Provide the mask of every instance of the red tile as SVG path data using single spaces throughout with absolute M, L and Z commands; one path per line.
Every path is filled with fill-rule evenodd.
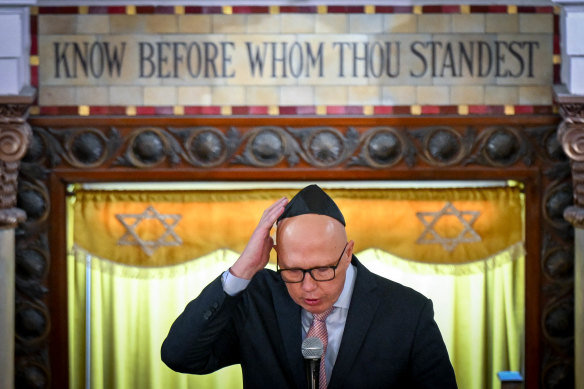
M 489 6 L 483 6 L 475 5 L 471 5 L 470 8 L 470 12 L 473 13 L 488 13 L 489 11 Z
M 202 7 L 198 6 L 186 6 L 185 9 L 185 14 L 201 14 L 202 12 Z
M 456 5 L 450 5 L 446 6 L 442 6 L 442 13 L 460 13 L 460 6 Z
M 554 8 L 550 6 L 536 6 L 535 8 L 535 12 L 538 13 L 552 13 L 554 12 Z
M 515 105 L 514 108 L 515 115 L 530 114 L 534 113 L 533 112 L 533 106 L 527 105 Z
M 349 14 L 358 13 L 364 13 L 365 9 L 364 6 L 348 6 L 346 7 L 345 8 L 345 13 L 351 13 Z
M 388 115 L 393 113 L 393 107 L 391 106 L 375 106 L 374 109 L 374 114 L 377 115 Z
M 434 114 L 439 114 L 440 112 L 440 108 L 439 106 L 435 106 L 425 105 L 421 107 L 421 113 L 425 115 Z
M 411 107 L 409 106 L 394 106 L 393 109 L 393 113 L 397 115 L 399 115 L 410 114 L 411 110 Z
M 375 12 L 376 14 L 381 13 L 394 13 L 394 7 L 392 6 L 375 6 Z
M 268 107 L 266 106 L 250 106 L 249 109 L 249 114 L 252 115 L 267 115 L 268 113 Z
M 520 13 L 535 13 L 536 9 L 534 6 L 518 6 L 517 8 L 517 12 Z
M 125 14 L 126 12 L 126 8 L 122 6 L 111 6 L 109 7 L 108 8 L 108 14 Z
M 201 107 L 201 114 L 204 115 L 220 115 L 221 113 L 221 107 L 219 106 L 205 106 Z
M 153 6 L 136 6 L 136 14 L 154 14 L 155 12 L 155 7 Z
M 297 109 L 297 114 L 300 115 L 315 115 L 316 113 L 316 107 L 314 106 L 298 106 Z
M 556 84 L 561 84 L 561 64 L 554 64 L 553 67 L 553 83 Z
M 232 115 L 245 115 L 249 114 L 249 107 L 247 106 L 233 106 L 231 110 Z
M 30 69 L 30 81 L 32 86 L 34 87 L 38 87 L 38 66 L 31 66 Z
M 327 115 L 331 115 L 346 114 L 346 107 L 344 106 L 328 106 L 327 105 L 326 110 Z
M 175 13 L 175 9 L 174 6 L 156 6 L 154 12 L 156 14 L 169 14 L 171 15 Z
M 491 13 L 507 13 L 508 8 L 506 7 L 508 6 L 500 5 L 491 5 L 489 6 L 488 7 L 488 12 Z
M 316 13 L 317 11 L 317 7 L 311 6 L 280 6 L 280 13 Z
M 37 35 L 38 27 L 38 16 L 36 15 L 31 15 L 30 18 L 29 22 L 30 24 L 30 34 L 33 35 Z
M 484 114 L 488 113 L 488 106 L 484 105 L 470 105 L 469 104 L 468 109 L 469 114 Z
M 327 12 L 332 14 L 333 13 L 347 13 L 351 14 L 360 13 L 364 13 L 364 7 L 362 6 L 337 6 L 331 5 L 327 7 Z
M 345 113 L 349 115 L 363 115 L 363 107 L 361 106 L 346 106 L 345 109 Z
M 533 113 L 536 114 L 552 114 L 553 112 L 553 106 L 551 105 L 540 105 L 536 106 L 533 106 Z
M 58 107 L 57 108 L 57 114 L 60 115 L 69 115 L 67 116 L 74 115 L 78 115 L 78 106 L 60 106 Z
M 42 115 L 57 115 L 58 111 L 57 110 L 58 107 L 52 107 L 44 106 L 40 106 L 39 109 L 39 114 Z
M 39 14 L 77 14 L 78 12 L 78 7 L 39 7 Z
M 448 106 L 439 106 L 440 115 L 441 114 L 450 115 L 454 114 L 458 114 L 458 106 L 452 105 Z
M 279 114 L 282 115 L 293 115 L 297 114 L 297 107 L 295 106 L 279 106 Z
M 88 14 L 108 14 L 109 12 L 109 7 L 103 6 L 89 6 L 88 10 Z
M 90 115 L 125 115 L 126 113 L 126 107 L 120 106 L 90 106 Z
M 422 13 L 426 14 L 427 13 L 442 13 L 442 7 L 438 5 L 427 5 L 422 7 Z
M 202 7 L 201 13 L 204 14 L 222 14 L 223 12 L 223 11 L 222 7 L 216 6 L 204 6 L 206 7 Z
M 201 108 L 203 107 L 197 106 L 185 106 L 183 107 L 184 111 L 184 114 L 187 115 L 200 115 L 201 113 Z
M 233 14 L 269 14 L 269 7 L 261 6 L 234 6 L 232 9 Z
M 413 11 L 413 6 L 394 6 L 394 13 L 412 13 Z
M 556 54 L 561 54 L 560 37 L 559 35 L 554 35 L 553 40 L 553 53 Z
M 158 115 L 174 115 L 174 111 L 172 106 L 156 106 L 155 109 L 155 114 Z
M 109 113 L 109 107 L 107 106 L 90 106 L 89 109 L 89 113 L 91 116 L 96 115 L 108 115 Z
M 126 115 L 126 107 L 122 106 L 110 106 L 109 109 L 110 114 L 113 115 Z
M 148 106 L 140 106 L 136 107 L 136 114 L 139 115 L 155 115 L 156 113 L 156 107 Z
M 487 112 L 488 114 L 503 115 L 505 107 L 501 105 L 493 105 L 491 106 L 487 106 Z
M 34 36 L 31 36 L 31 40 L 30 55 L 37 55 L 38 53 L 38 40 L 36 35 L 32 35 Z

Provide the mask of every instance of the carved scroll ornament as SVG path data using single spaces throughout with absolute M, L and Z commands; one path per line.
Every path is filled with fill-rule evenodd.
M 562 113 L 564 120 L 560 125 L 558 129 L 558 138 L 565 152 L 570 159 L 572 174 L 574 205 L 565 209 L 564 216 L 566 220 L 576 227 L 580 228 L 584 228 L 584 103 L 579 104 L 574 103 L 560 105 L 560 112 Z
M 21 115 L 27 111 L 19 105 L 0 105 L 0 227 L 6 226 L 13 227 L 25 219 L 26 215 L 23 211 L 16 208 L 17 182 L 20 160 L 25 155 L 31 134 L 30 126 L 26 123 Z

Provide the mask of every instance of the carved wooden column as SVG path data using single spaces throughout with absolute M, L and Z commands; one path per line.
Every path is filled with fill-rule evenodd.
M 584 366 L 584 96 L 569 95 L 565 89 L 556 88 L 556 99 L 560 106 L 560 111 L 564 120 L 559 127 L 558 136 L 564 150 L 570 159 L 572 173 L 574 205 L 567 208 L 564 212 L 564 218 L 575 227 L 574 287 L 575 301 L 574 343 L 575 365 L 575 389 L 584 389 L 584 372 L 581 367 Z
M 28 108 L 33 101 L 34 95 L 30 91 L 24 95 L 6 96 L 0 96 L 0 346 L 0 388 L 14 388 L 14 384 L 15 304 L 15 229 L 19 223 L 25 220 L 26 216 L 24 211 L 16 208 L 17 196 L 17 183 L 20 160 L 25 154 L 31 135 L 31 128 L 26 122 Z

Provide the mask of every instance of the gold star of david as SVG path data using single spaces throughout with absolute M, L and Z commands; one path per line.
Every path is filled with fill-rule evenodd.
M 140 214 L 116 214 L 115 216 L 126 229 L 125 233 L 117 242 L 118 245 L 129 245 L 140 246 L 145 253 L 150 257 L 157 248 L 164 246 L 180 246 L 183 240 L 175 233 L 174 228 L 181 219 L 182 216 L 178 214 L 160 214 L 153 206 L 149 206 Z M 142 221 L 147 219 L 153 219 L 159 221 L 165 229 L 163 234 L 155 240 L 144 240 L 136 233 L 136 228 Z
M 481 237 L 477 233 L 472 227 L 473 224 L 480 215 L 480 211 L 460 211 L 448 201 L 441 210 L 436 212 L 417 212 L 416 215 L 425 226 L 424 230 L 416 242 L 419 244 L 432 244 L 439 243 L 446 251 L 453 251 L 460 243 L 468 243 L 481 241 Z M 459 235 L 453 238 L 447 238 L 439 235 L 435 228 L 436 223 L 440 220 L 440 218 L 447 215 L 453 215 L 459 220 L 463 228 Z

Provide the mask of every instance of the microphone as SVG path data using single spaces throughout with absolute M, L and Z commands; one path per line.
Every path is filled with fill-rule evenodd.
M 319 374 L 321 359 L 323 356 L 324 347 L 322 342 L 319 338 L 313 337 L 307 337 L 302 343 L 302 354 L 304 358 L 305 371 L 309 389 L 319 389 Z

